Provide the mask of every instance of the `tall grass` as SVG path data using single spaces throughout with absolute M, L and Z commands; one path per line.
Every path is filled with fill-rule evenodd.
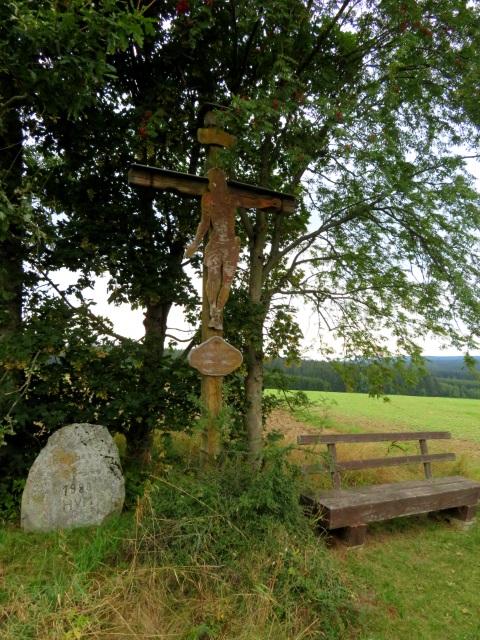
M 122 638 L 204 640 L 209 638 L 249 640 L 322 638 L 337 640 L 355 637 L 357 610 L 352 591 L 338 571 L 322 540 L 316 537 L 298 505 L 297 470 L 288 463 L 282 450 L 270 449 L 258 474 L 242 461 L 225 460 L 220 468 L 203 477 L 176 471 L 155 479 L 131 516 L 107 523 L 103 527 L 50 534 L 23 534 L 10 527 L 3 530 L 0 545 L 3 597 L 0 636 L 7 640 L 85 638 Z
M 0 527 L 0 638 L 7 640 L 131 639 L 228 640 L 478 640 L 480 636 L 478 597 L 480 590 L 480 527 L 460 533 L 449 524 L 416 517 L 371 525 L 362 554 L 352 552 L 339 545 L 328 546 L 324 536 L 316 532 L 298 508 L 299 478 L 290 453 L 269 447 L 258 475 L 238 459 L 228 458 L 218 470 L 204 477 L 195 473 L 196 440 L 181 436 L 174 464 L 163 464 L 147 484 L 147 492 L 130 512 L 99 527 L 43 534 L 24 533 L 11 524 Z M 363 415 L 360 402 L 347 418 L 345 408 L 324 402 L 316 419 L 323 428 L 397 430 L 401 423 L 389 420 L 385 412 L 392 406 L 364 399 Z M 413 429 L 438 428 L 455 430 L 444 421 L 437 424 L 445 406 L 426 411 L 426 404 L 416 403 L 417 423 L 413 424 L 405 409 L 404 420 Z M 480 464 L 468 454 L 477 443 L 470 439 L 456 466 L 438 470 L 442 473 L 480 474 Z M 361 457 L 375 452 L 343 449 L 341 457 Z M 359 475 L 346 483 L 389 480 Z M 371 411 L 370 406 L 382 408 L 377 420 Z M 457 425 L 463 421 L 463 414 L 457 414 Z M 455 451 L 459 442 L 447 444 Z

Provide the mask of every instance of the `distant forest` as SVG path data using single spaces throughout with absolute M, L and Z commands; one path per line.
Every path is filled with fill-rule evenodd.
M 399 394 L 421 396 L 436 396 L 480 399 L 480 381 L 477 374 L 469 372 L 461 356 L 444 357 L 440 356 L 426 357 L 426 367 L 429 372 L 422 376 L 415 386 L 408 386 L 397 371 L 392 371 L 393 378 L 391 383 L 385 385 L 384 392 L 389 395 Z M 279 370 L 286 376 L 287 386 L 290 390 L 312 390 L 346 392 L 346 386 L 335 364 L 323 361 L 305 360 L 299 365 L 286 366 L 284 359 L 278 359 L 266 364 L 269 374 Z M 368 393 L 368 382 L 360 366 L 357 381 L 353 386 L 352 391 L 359 393 Z

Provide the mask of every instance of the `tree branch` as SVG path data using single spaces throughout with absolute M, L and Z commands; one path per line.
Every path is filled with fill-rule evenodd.
M 338 22 L 349 5 L 354 0 L 345 0 L 328 27 L 320 34 L 314 47 L 297 69 L 295 73 L 298 77 L 305 70 L 319 52 L 321 47 L 332 31 L 335 26 Z
M 28 94 L 25 94 L 21 95 L 17 95 L 13 96 L 8 100 L 5 102 L 0 104 L 0 109 L 3 109 L 8 107 L 12 104 L 16 102 L 20 102 L 28 98 Z
M 39 273 L 57 293 L 60 297 L 74 313 L 76 315 L 87 317 L 92 323 L 102 330 L 104 334 L 114 338 L 123 343 L 129 341 L 131 339 L 116 333 L 108 327 L 102 319 L 94 314 L 86 307 L 77 307 L 70 302 L 64 292 L 60 290 L 58 286 L 54 283 L 48 275 L 38 268 Z

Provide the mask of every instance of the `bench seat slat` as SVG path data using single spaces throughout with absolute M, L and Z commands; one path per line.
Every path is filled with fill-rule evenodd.
M 408 455 L 385 458 L 376 458 L 341 461 L 336 462 L 335 467 L 337 471 L 344 471 L 362 469 L 367 469 L 396 466 L 434 462 L 455 461 L 456 457 L 454 453 L 441 453 L 439 454 L 413 455 Z M 302 465 L 302 470 L 306 473 L 319 473 L 325 471 L 330 471 L 330 466 L 326 462 L 325 464 L 307 465 Z
M 460 476 L 453 477 L 397 483 L 367 487 L 357 487 L 352 489 L 321 492 L 314 496 L 302 496 L 302 501 L 317 511 L 324 526 L 329 529 L 334 529 L 349 526 L 357 526 L 371 522 L 387 520 L 396 517 L 436 511 L 463 506 L 476 505 L 480 499 L 480 483 Z
M 434 485 L 440 488 L 444 485 L 465 485 L 465 483 L 472 483 L 473 486 L 479 485 L 480 483 L 462 476 L 450 476 L 431 479 L 428 480 L 420 478 L 412 480 L 407 480 L 399 482 L 394 482 L 375 485 L 371 485 L 352 487 L 346 489 L 336 490 L 327 490 L 318 492 L 318 496 L 326 497 L 331 496 L 339 496 L 342 494 L 348 494 L 357 492 L 364 495 L 371 494 L 378 494 L 382 496 L 391 489 L 403 491 L 405 489 L 415 490 L 418 487 L 420 491 L 422 488 L 430 485 Z
M 401 432 L 361 434 L 343 434 L 301 435 L 297 436 L 297 444 L 301 445 L 355 443 L 382 442 L 390 442 L 416 440 L 449 439 L 451 438 L 451 432 L 445 431 L 437 431 L 429 432 L 426 431 L 422 432 Z

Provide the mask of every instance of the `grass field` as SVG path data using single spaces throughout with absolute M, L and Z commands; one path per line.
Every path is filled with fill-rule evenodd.
M 369 422 L 376 430 L 383 426 L 388 430 L 446 430 L 451 432 L 454 438 L 480 441 L 480 400 L 474 399 L 435 398 L 412 396 L 391 396 L 388 401 L 372 398 L 365 394 L 330 393 L 306 391 L 307 396 L 319 406 L 309 411 L 310 415 L 303 413 L 302 417 L 307 421 L 315 416 L 321 419 L 327 414 L 335 424 L 354 430 L 368 431 Z
M 244 520 L 234 527 L 229 519 L 204 504 L 213 488 L 199 485 L 189 461 L 187 472 L 177 472 L 187 490 L 173 500 L 169 496 L 174 486 L 170 471 L 152 480 L 150 492 L 160 488 L 160 517 L 154 520 L 151 499 L 141 501 L 136 511 L 97 528 L 42 534 L 23 533 L 16 524 L 0 526 L 0 638 L 7 640 L 110 640 L 170 640 L 430 640 L 480 640 L 480 525 L 462 531 L 445 522 L 423 516 L 403 518 L 370 526 L 362 551 L 349 550 L 336 542 L 327 544 L 323 534 L 295 540 L 298 530 L 274 529 L 270 524 L 247 540 Z M 346 431 L 451 430 L 454 440 L 446 446 L 462 454 L 461 473 L 480 479 L 480 400 L 394 396 L 389 404 L 360 394 L 308 393 L 317 404 L 308 411 L 278 412 L 276 417 L 288 442 L 294 442 L 294 434 L 324 428 Z M 239 480 L 235 469 L 230 483 L 222 476 L 220 497 Z M 181 440 L 184 456 L 196 450 L 185 435 Z M 284 481 L 274 475 L 265 486 L 274 487 Z M 252 489 L 249 500 L 257 501 L 257 493 Z M 217 552 L 217 537 L 222 555 L 209 555 Z M 197 556 L 183 553 L 193 547 Z M 282 510 L 280 521 L 283 527 L 286 510 Z M 255 510 L 251 525 L 259 519 Z M 298 504 L 298 492 L 292 498 Z
M 480 524 L 467 531 L 458 531 L 450 525 L 419 516 L 370 525 L 365 546 L 361 552 L 349 551 L 337 544 L 330 550 L 347 581 L 353 585 L 362 615 L 362 627 L 359 631 L 360 640 L 480 640 Z M 307 411 L 294 411 L 291 415 L 306 426 L 348 432 L 444 430 L 451 431 L 453 441 L 446 441 L 445 448 L 461 455 L 460 468 L 452 471 L 480 480 L 480 400 L 394 396 L 387 402 L 360 394 L 305 392 L 316 405 Z M 393 477 L 378 481 L 395 481 Z

